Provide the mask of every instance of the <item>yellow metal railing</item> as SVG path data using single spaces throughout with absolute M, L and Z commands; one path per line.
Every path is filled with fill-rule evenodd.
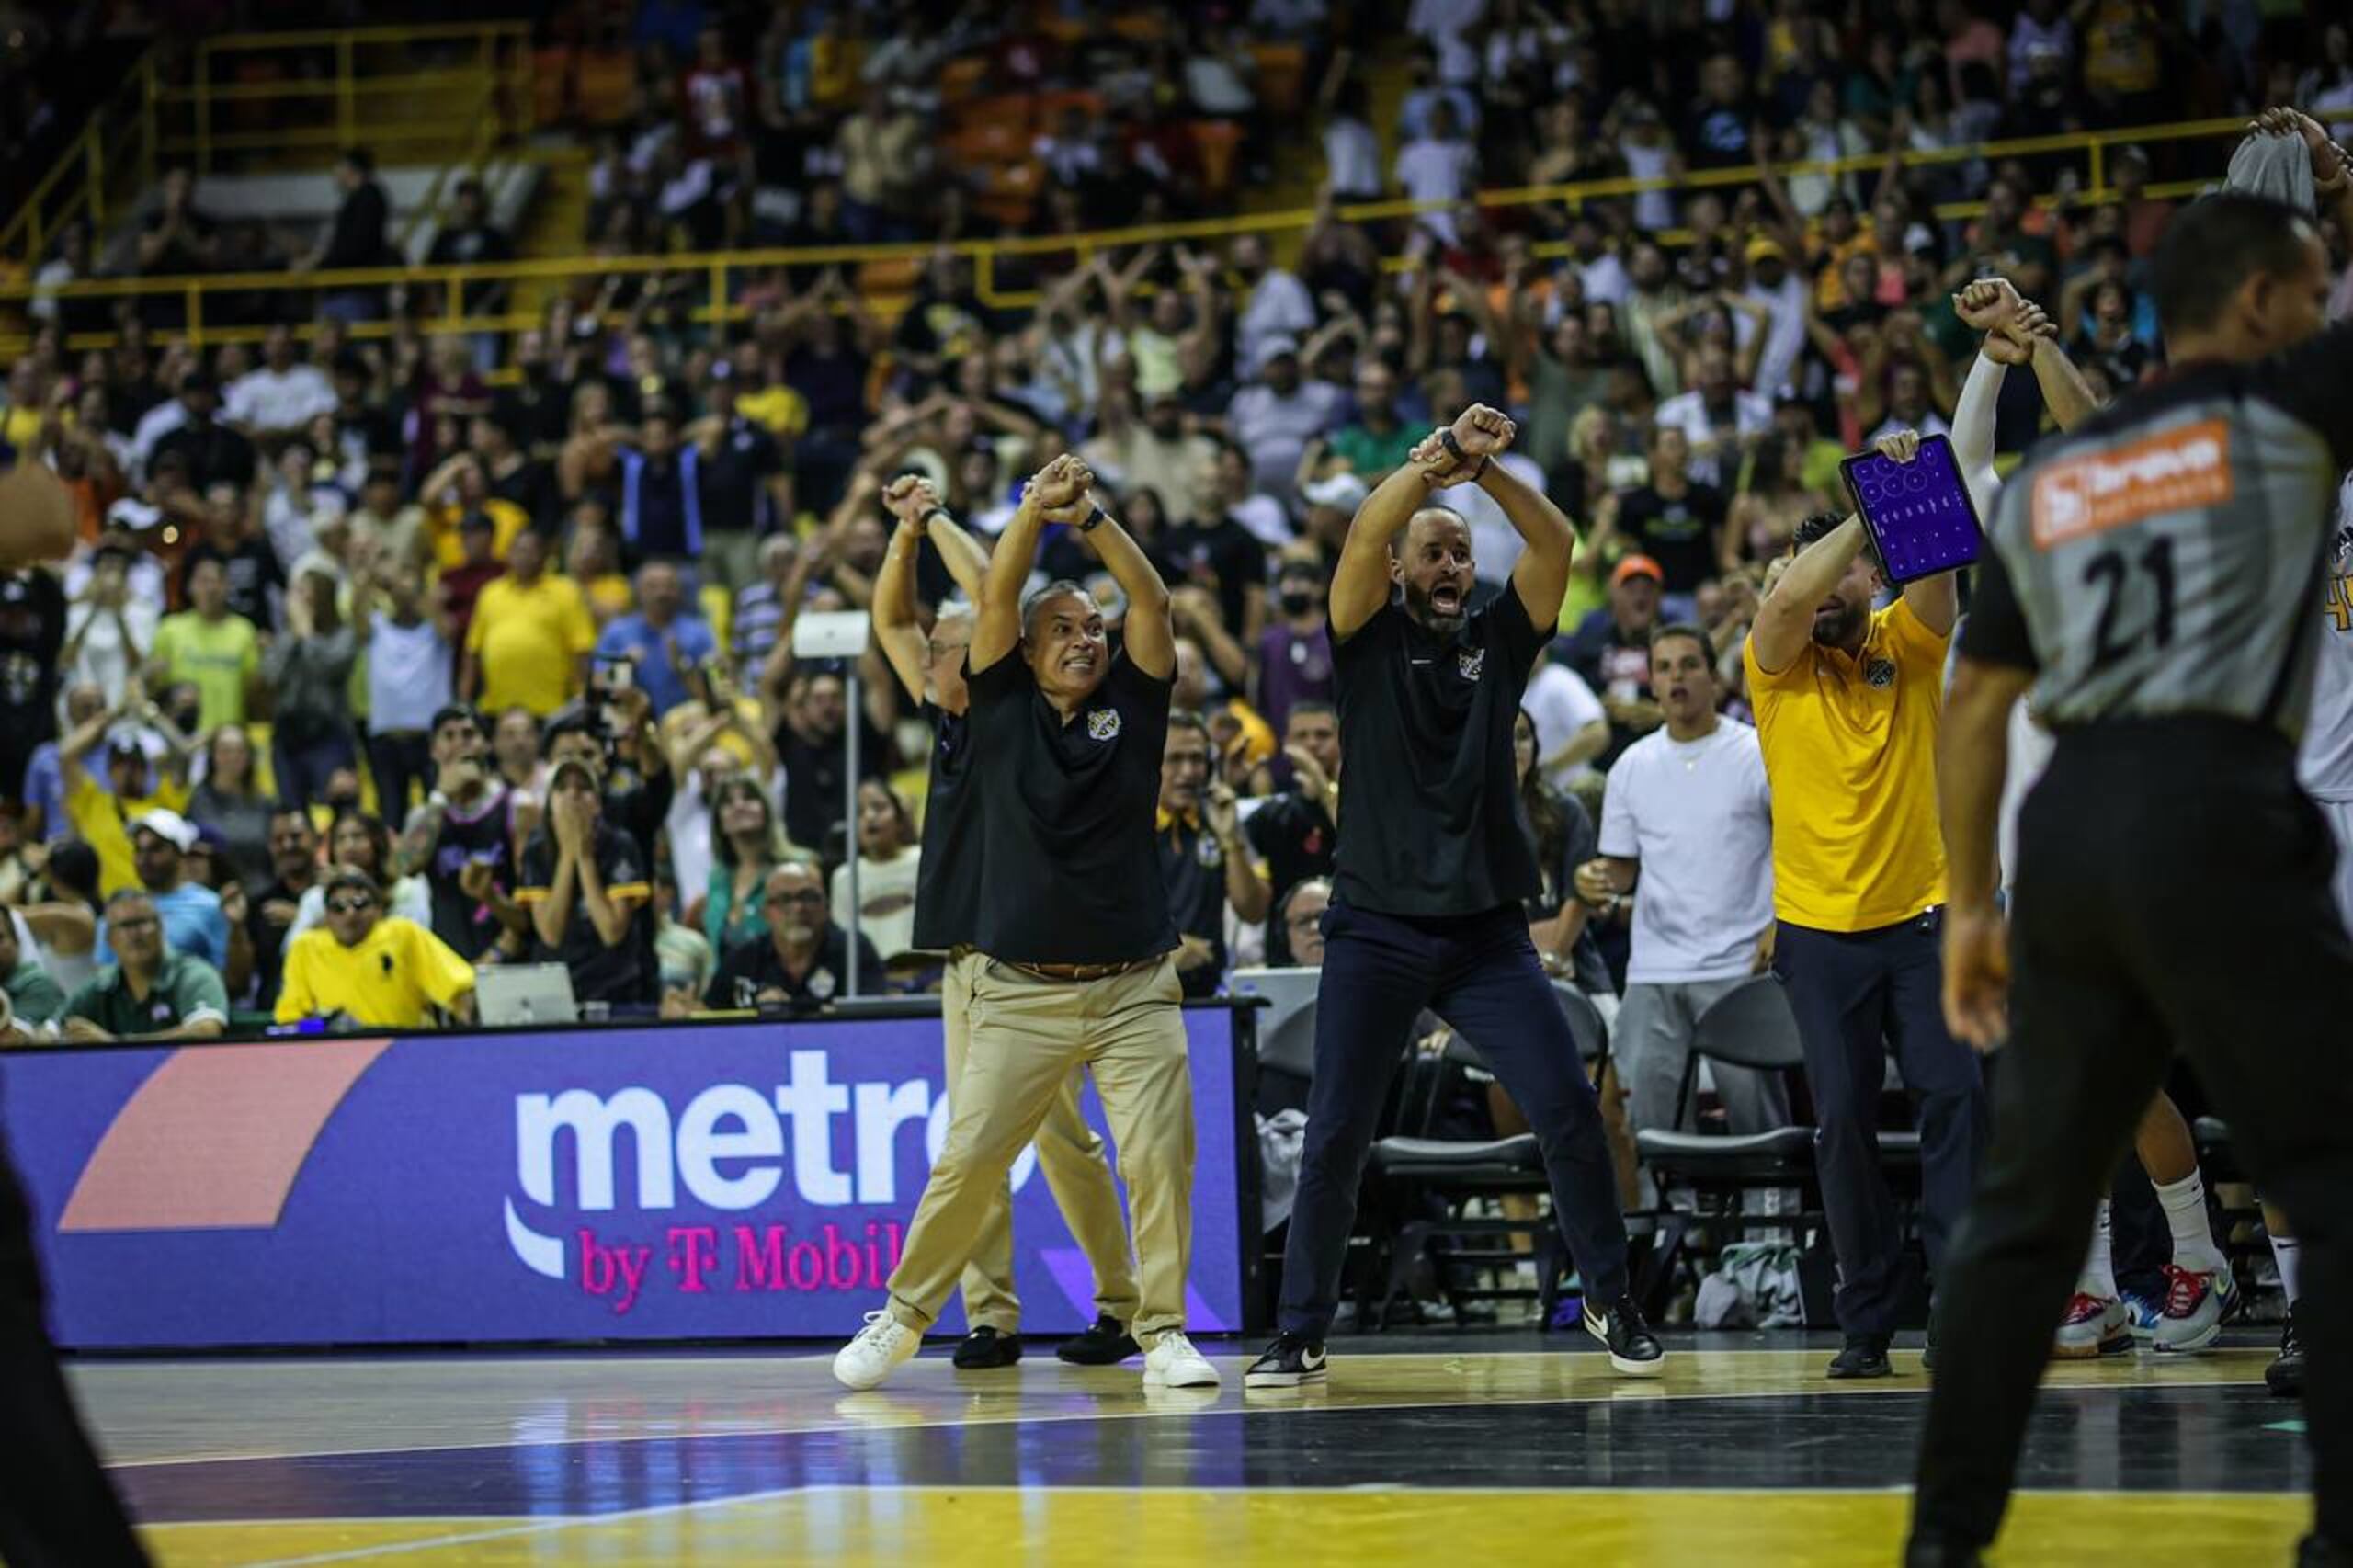
M 113 212 L 110 203 L 113 195 L 133 195 L 154 183 L 158 154 L 155 108 L 160 91 L 153 50 L 141 56 L 121 85 L 93 110 L 84 127 L 0 231 L 0 256 L 20 261 L 28 274 L 40 265 L 57 234 L 74 224 L 86 222 L 94 233 L 101 233 Z
M 532 104 L 529 24 L 502 22 L 233 35 L 204 40 L 197 47 L 193 83 L 164 89 L 158 107 L 186 106 L 193 124 L 187 133 L 164 139 L 164 153 L 191 156 L 199 174 L 210 172 L 217 153 L 251 149 L 338 148 L 359 142 L 393 146 L 462 142 L 466 132 L 436 117 L 419 122 L 387 118 L 374 106 L 451 95 L 487 105 L 503 131 L 527 129 Z M 418 71 L 405 68 L 415 48 L 467 46 L 471 62 Z M 275 80 L 242 82 L 218 79 L 244 62 L 276 57 L 295 72 Z M 255 128 L 222 126 L 223 108 L 250 104 L 271 105 L 270 124 Z M 319 64 L 323 54 L 332 66 L 324 75 L 303 74 Z M 390 55 L 393 69 L 376 69 L 377 55 Z
M 61 297 L 117 300 L 176 295 L 182 301 L 187 336 L 194 344 L 256 340 L 262 328 L 207 325 L 203 307 L 210 293 L 401 287 L 438 298 L 443 312 L 418 323 L 429 333 L 506 333 L 538 324 L 534 315 L 511 312 L 472 318 L 461 313 L 465 285 L 491 281 L 595 282 L 615 276 L 700 276 L 703 297 L 692 318 L 705 324 L 741 320 L 747 313 L 730 288 L 734 278 L 782 268 L 920 262 L 940 246 L 915 244 L 760 249 L 648 256 L 548 257 L 468 266 L 363 269 L 292 277 L 283 273 L 97 280 L 48 291 Z M 1302 209 L 1074 234 L 961 242 L 947 247 L 972 260 L 976 291 L 991 306 L 1013 310 L 1034 306 L 1041 296 L 1034 290 L 1000 286 L 996 267 L 1008 259 L 1126 248 L 1144 244 L 1211 241 L 1250 232 L 1278 236 L 1309 229 L 1316 212 Z M 2107 181 L 2107 150 L 2120 144 L 2238 138 L 2245 121 L 2233 119 L 2141 127 L 2074 136 L 2020 139 L 1903 155 L 1907 166 L 2055 155 L 2082 157 L 2087 173 L 2080 200 L 2094 204 L 2117 199 Z M 1474 198 L 1483 208 L 1500 209 L 1589 201 L 1661 189 L 1681 191 L 1754 184 L 1755 168 L 1728 168 L 1670 178 L 1618 178 L 1485 191 Z M 1779 177 L 1875 173 L 1889 163 L 1885 154 L 1773 165 Z M 1393 199 L 1342 207 L 1336 216 L 1357 222 L 1408 218 L 1446 205 Z M 1939 218 L 1969 218 L 1984 210 L 1981 202 L 1939 205 Z M 2204 182 L 2186 181 L 2149 187 L 2153 197 L 2193 194 Z M 0 285 L 0 309 L 34 292 L 28 285 Z M 397 328 L 380 321 L 355 328 L 354 336 L 387 336 Z M 106 347 L 110 334 L 75 335 L 70 347 Z M 1670 246 L 1688 242 L 1688 233 L 1669 230 L 1657 236 Z M 1534 247 L 1540 256 L 1564 254 L 1556 241 Z
M 490 147 L 529 130 L 535 98 L 529 23 L 504 22 L 222 36 L 197 44 L 186 82 L 165 80 L 154 51 L 145 54 L 38 184 L 29 199 L 0 232 L 0 255 L 30 271 L 39 266 L 62 228 L 81 221 L 102 232 L 118 198 L 133 198 L 153 185 L 161 166 L 184 161 L 200 175 L 212 172 L 223 154 L 257 152 L 328 153 L 358 142 L 413 156 L 460 156 L 478 168 Z M 447 51 L 460 62 L 412 69 L 415 51 Z M 278 74 L 272 80 L 233 80 L 256 61 Z M 438 102 L 449 112 L 415 114 L 416 106 Z

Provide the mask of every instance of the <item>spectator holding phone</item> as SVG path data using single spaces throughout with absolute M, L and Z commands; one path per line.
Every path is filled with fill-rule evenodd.
M 598 663 L 626 663 L 635 685 L 645 691 L 658 718 L 692 698 L 697 672 L 718 654 L 718 643 L 706 619 L 686 609 L 685 585 L 678 566 L 669 560 L 649 560 L 637 572 L 637 610 L 608 621 L 594 647 Z
M 461 956 L 476 960 L 501 945 L 503 931 L 524 937 L 529 917 L 504 890 L 514 886 L 515 844 L 523 807 L 512 790 L 496 780 L 488 760 L 486 738 L 481 718 L 471 709 L 453 705 L 434 716 L 430 744 L 435 770 L 433 790 L 409 819 L 396 858 L 401 874 L 424 874 L 430 892 L 433 933 Z

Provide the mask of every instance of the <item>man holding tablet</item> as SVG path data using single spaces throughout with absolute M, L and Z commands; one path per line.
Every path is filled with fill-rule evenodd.
M 1800 524 L 1795 556 L 1761 604 L 1743 656 L 1774 804 L 1775 971 L 1785 983 L 1800 1028 L 1816 1112 L 1818 1168 L 1839 1272 L 1835 1307 L 1847 1344 L 1827 1370 L 1832 1378 L 1885 1377 L 1899 1304 L 1902 1235 L 1879 1159 L 1877 1113 L 1886 1046 L 1892 1041 L 1904 1082 L 1920 1107 L 1926 1243 L 1934 1270 L 1968 1200 L 1984 1132 L 1984 1088 L 1975 1057 L 1949 1033 L 1940 1011 L 1938 943 L 1945 880 L 1934 767 L 1947 650 L 1959 608 L 1950 568 L 1905 581 L 1896 603 L 1874 612 L 1884 569 L 1861 517 L 1823 515 Z M 1877 457 L 1902 465 L 1916 458 L 1920 440 L 1909 432 L 1881 440 Z M 1937 541 L 1908 539 L 1882 519 L 1906 562 L 1935 559 Z M 1939 520 L 1949 495 L 1934 490 L 1916 505 Z M 1881 476 L 1867 466 L 1858 493 L 1869 504 Z M 1961 484 L 1947 448 L 1942 471 L 1953 490 Z

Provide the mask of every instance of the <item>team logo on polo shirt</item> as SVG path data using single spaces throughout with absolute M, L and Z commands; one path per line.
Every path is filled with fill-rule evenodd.
M 1467 680 L 1477 680 L 1483 672 L 1486 649 L 1483 647 L 1460 653 L 1458 659 L 1458 666 L 1461 676 Z
M 836 983 L 831 970 L 821 968 L 812 973 L 807 983 L 807 988 L 811 994 L 821 1001 L 830 999 L 836 988 Z
M 1204 835 L 1197 843 L 1195 850 L 1197 862 L 1204 868 L 1219 867 L 1222 865 L 1222 852 L 1214 835 Z
M 1882 656 L 1872 658 L 1865 667 L 1865 678 L 1868 685 L 1875 688 L 1887 688 L 1894 684 L 1897 673 L 1894 662 Z
M 1087 731 L 1090 738 L 1099 741 L 1109 741 L 1120 733 L 1121 722 L 1119 711 L 1112 710 L 1089 710 L 1087 717 Z

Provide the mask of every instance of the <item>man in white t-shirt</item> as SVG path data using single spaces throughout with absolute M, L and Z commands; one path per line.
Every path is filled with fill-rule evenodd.
M 263 365 L 230 383 L 225 390 L 223 418 L 260 437 L 281 436 L 303 429 L 317 415 L 334 413 L 339 404 L 332 384 L 322 369 L 297 359 L 291 330 L 281 323 L 268 327 L 263 348 Z
M 1548 783 L 1564 790 L 1608 744 L 1609 728 L 1605 706 L 1580 675 L 1550 658 L 1548 645 L 1540 647 L 1524 690 L 1521 706 L 1533 721 L 1540 753 L 1539 766 Z
M 1608 911 L 1631 892 L 1634 911 L 1628 985 L 1611 1040 L 1633 1128 L 1668 1130 L 1690 1125 L 1693 1108 L 1684 1090 L 1697 1020 L 1710 1005 L 1765 968 L 1773 929 L 1770 796 L 1755 729 L 1715 711 L 1720 690 L 1711 644 L 1699 628 L 1677 625 L 1660 628 L 1651 638 L 1652 689 L 1665 716 L 1665 726 L 1629 748 L 1609 770 L 1598 837 L 1600 856 L 1577 870 L 1578 896 Z M 1790 1116 L 1783 1085 L 1773 1076 L 1719 1066 L 1711 1069 L 1733 1133 L 1751 1133 L 1788 1124 Z

